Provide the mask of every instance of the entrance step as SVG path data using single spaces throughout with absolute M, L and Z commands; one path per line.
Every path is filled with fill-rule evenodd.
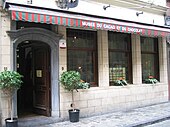
M 64 119 L 57 117 L 53 117 L 39 116 L 34 116 L 32 117 L 19 118 L 18 121 L 18 126 L 21 127 L 35 127 L 38 126 L 36 127 L 43 125 L 50 124 L 58 122 L 60 122 L 64 121 Z

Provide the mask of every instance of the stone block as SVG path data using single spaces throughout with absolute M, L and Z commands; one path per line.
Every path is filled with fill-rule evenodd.
M 94 93 L 93 91 L 88 91 L 86 92 L 79 92 L 80 94 L 80 100 L 85 100 L 83 101 L 87 100 L 85 101 L 90 100 L 95 98 Z
M 71 102 L 72 100 L 71 92 L 66 93 L 68 92 L 64 92 L 60 94 L 60 102 Z
M 104 106 L 99 106 L 95 107 L 95 114 L 98 115 L 102 114 L 107 112 L 107 106 L 106 105 Z
M 137 101 L 142 101 L 146 99 L 144 95 L 142 94 L 140 94 L 136 96 Z
M 81 108 L 79 109 L 84 108 L 88 108 L 88 102 L 86 101 L 76 101 L 78 102 L 74 102 L 76 103 L 76 107 Z
M 1 16 L 2 20 L 1 19 L 2 23 L 2 27 L 6 27 L 10 28 L 11 24 L 10 26 L 10 17 L 9 16 L 5 16 L 6 14 L 3 16 Z
M 2 45 L 9 45 L 7 46 L 11 45 L 11 42 L 9 37 L 7 36 L 1 36 L 2 41 L 1 44 Z
M 127 87 L 125 87 L 119 90 L 120 93 L 118 94 L 121 96 L 126 96 L 130 95 L 131 91 L 131 89 Z
M 119 105 L 120 104 L 109 104 L 111 105 L 107 105 L 107 112 L 119 111 L 120 110 Z
M 102 106 L 108 105 L 109 104 L 113 104 L 114 102 L 113 98 L 103 98 L 102 101 Z
M 10 46 L 2 46 L 2 54 L 5 55 L 10 55 Z
M 100 91 L 96 91 L 95 94 L 95 99 L 102 98 L 107 98 L 107 90 L 98 90 Z
M 80 117 L 87 117 L 95 114 L 95 107 L 91 107 L 89 108 L 82 108 L 80 111 Z
M 60 109 L 63 110 L 67 110 L 71 109 L 71 102 L 66 102 L 64 103 L 60 103 Z
M 88 107 L 90 107 L 101 106 L 102 104 L 102 103 L 101 99 L 96 99 L 92 100 L 88 100 Z
M 118 103 L 125 103 L 126 101 L 126 100 L 125 96 L 119 96 L 118 99 Z
M 137 96 L 130 95 L 129 96 L 125 96 L 125 102 L 129 103 L 128 102 L 130 103 L 133 102 L 137 100 L 136 97 Z
M 116 97 L 120 95 L 120 93 L 118 89 L 111 89 L 109 90 L 108 91 L 108 97 Z
M 67 109 L 66 111 L 62 111 L 60 112 L 61 114 L 61 118 L 63 118 L 67 120 L 69 119 L 69 114 Z
M 9 109 L 3 109 L 2 113 L 2 117 L 5 118 L 6 118 L 10 117 L 10 113 L 11 113 Z
M 154 97 L 154 93 L 149 93 L 145 94 L 145 96 L 146 100 L 153 99 Z
M 10 64 L 10 55 L 2 55 L 2 64 Z

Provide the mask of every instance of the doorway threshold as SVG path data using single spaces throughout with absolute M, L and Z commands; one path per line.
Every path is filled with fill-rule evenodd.
M 50 124 L 64 121 L 64 119 L 57 117 L 48 117 L 40 115 L 36 115 L 36 116 L 23 117 L 18 119 L 18 127 L 38 127 L 42 125 L 46 125 Z

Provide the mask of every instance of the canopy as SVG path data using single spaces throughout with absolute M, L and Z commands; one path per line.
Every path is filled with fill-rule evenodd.
M 97 29 L 113 31 L 128 33 L 137 34 L 148 36 L 169 36 L 170 34 L 170 30 L 169 28 L 159 27 L 157 26 L 143 25 L 135 23 L 115 20 L 106 18 L 97 18 L 93 16 L 87 16 L 79 14 L 74 14 L 67 12 L 69 13 L 59 12 L 57 11 L 37 8 L 27 7 L 13 5 L 9 5 L 9 10 L 11 10 L 12 18 L 12 20 L 21 21 L 33 22 L 38 23 L 54 24 L 61 25 L 68 27 L 80 28 L 97 30 Z

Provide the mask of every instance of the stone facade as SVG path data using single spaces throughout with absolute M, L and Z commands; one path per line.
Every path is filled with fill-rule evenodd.
M 136 107 L 140 107 L 168 101 L 168 100 L 167 65 L 166 42 L 165 38 L 159 38 L 159 49 L 160 71 L 160 83 L 155 85 L 147 84 L 142 84 L 141 61 L 140 35 L 131 35 L 132 45 L 132 56 L 133 84 L 129 84 L 128 86 L 109 86 L 109 82 L 108 49 L 108 40 L 107 31 L 97 31 L 98 37 L 98 62 L 99 68 L 98 66 L 99 72 L 99 87 L 93 87 L 87 90 L 80 90 L 79 92 L 75 92 L 75 103 L 77 107 L 81 110 L 81 117 L 85 117 L 89 116 L 94 115 L 121 110 L 128 110 Z M 68 117 L 68 109 L 70 108 L 71 100 L 71 94 L 61 88 L 60 99 L 60 105 L 61 117 Z M 66 50 L 60 49 L 60 54 L 65 54 L 65 55 L 60 56 L 60 60 L 65 60 L 60 63 L 65 63 L 64 67 L 67 67 L 66 54 Z M 64 34 L 62 29 L 62 34 Z M 60 73 L 64 71 L 63 69 Z M 60 69 L 61 71 L 61 66 Z
M 108 44 L 107 31 L 97 30 L 98 40 L 98 52 L 99 86 L 97 87 L 93 87 L 87 90 L 80 90 L 79 92 L 75 92 L 75 100 L 76 105 L 81 111 L 81 117 L 85 117 L 93 115 L 102 114 L 115 111 L 122 110 L 128 110 L 134 108 L 168 101 L 168 94 L 167 71 L 167 65 L 166 42 L 166 38 L 159 38 L 159 49 L 160 71 L 160 80 L 161 82 L 155 85 L 147 84 L 142 84 L 141 73 L 141 62 L 140 39 L 140 35 L 131 35 L 132 44 L 132 48 L 133 80 L 133 84 L 129 84 L 128 86 L 109 86 L 109 77 L 108 54 Z M 1 18 L 8 21 L 2 25 L 1 48 L 2 48 L 1 53 L 1 71 L 4 67 L 13 68 L 13 51 L 12 44 L 9 37 L 6 32 L 6 31 L 10 30 L 10 25 L 9 17 Z M 70 108 L 71 100 L 71 94 L 64 90 L 61 86 L 60 91 L 60 117 L 68 119 L 68 109 Z M 67 50 L 59 48 L 59 74 L 68 69 L 67 68 Z M 9 102 L 3 102 L 1 106 L 2 122 L 10 115 L 9 110 L 10 105 Z M 60 26 L 58 28 L 58 32 L 63 35 L 63 39 L 66 40 L 66 27 Z
M 129 84 L 128 86 L 109 86 L 109 80 L 108 45 L 108 32 L 105 30 L 97 30 L 98 57 L 98 87 L 92 87 L 86 90 L 80 90 L 74 93 L 75 97 L 75 101 L 76 107 L 80 109 L 81 114 L 79 116 L 84 117 L 95 115 L 121 110 L 128 110 L 136 107 L 140 107 L 168 101 L 168 81 L 167 66 L 166 37 L 158 37 L 159 45 L 159 54 L 160 82 L 155 85 L 149 84 L 142 84 L 142 79 L 141 54 L 140 39 L 140 35 L 135 34 L 131 34 L 132 50 L 132 70 L 133 84 Z M 13 30 L 15 26 L 15 21 L 11 21 L 9 13 L 2 11 L 0 13 L 0 60 L 0 68 L 1 72 L 6 66 L 10 70 L 14 70 L 14 63 L 16 64 L 14 60 L 14 50 L 13 43 L 16 43 L 7 35 L 7 31 Z M 57 108 L 60 115 L 58 115 L 56 110 L 53 110 L 52 116 L 62 117 L 68 119 L 68 109 L 70 109 L 71 99 L 71 94 L 60 87 L 59 93 L 54 91 L 51 93 L 52 98 L 53 108 Z M 58 52 L 58 61 L 59 67 L 57 70 L 57 74 L 54 75 L 58 75 L 67 70 L 67 48 L 63 49 L 58 47 L 56 49 Z M 10 116 L 10 112 L 9 114 L 10 104 L 9 99 L 1 95 L 0 104 L 0 117 L 4 126 L 4 119 Z M 52 28 L 52 32 L 57 33 L 57 32 L 63 36 L 62 40 L 66 41 L 66 28 L 68 27 L 57 25 L 59 26 L 53 25 Z M 15 103 L 15 115 L 17 118 L 17 95 L 14 99 Z M 57 89 L 56 86 L 59 85 L 58 81 L 52 80 L 53 87 L 51 88 Z M 60 106 L 55 106 L 58 104 Z M 57 97 L 57 101 L 55 100 Z
M 1 71 L 4 70 L 4 67 L 8 67 L 6 68 L 11 69 L 13 68 L 12 62 L 13 64 L 12 59 L 13 59 L 12 54 L 11 54 L 13 50 L 12 47 L 10 40 L 10 38 L 7 34 L 6 31 L 9 31 L 11 27 L 9 14 L 3 10 L 1 10 L 0 13 L 0 30 L 1 28 L 0 33 L 0 69 Z M 10 101 L 9 97 L 4 95 L 0 92 L 1 96 L 0 101 L 0 111 L 1 117 L 0 115 L 1 121 L 0 121 L 3 125 L 4 124 L 4 120 L 10 116 Z

